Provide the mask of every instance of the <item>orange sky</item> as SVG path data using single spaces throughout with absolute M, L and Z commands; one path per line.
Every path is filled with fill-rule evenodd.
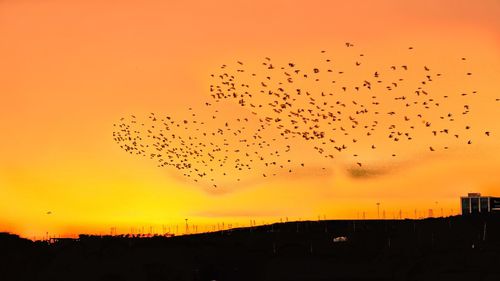
M 121 1 L 3 0 L 0 5 L 0 231 L 16 232 L 26 236 L 108 232 L 113 225 L 122 233 L 138 227 L 182 224 L 187 217 L 191 223 L 203 225 L 220 222 L 246 224 L 252 219 L 269 222 L 287 217 L 291 220 L 317 218 L 318 214 L 330 218 L 355 218 L 365 211 L 368 218 L 376 218 L 376 202 L 381 202 L 388 218 L 401 209 L 411 217 L 417 208 L 422 214 L 431 208 L 458 212 L 458 196 L 474 191 L 500 196 L 500 141 L 499 103 L 494 102 L 500 95 L 500 2 L 495 0 L 472 1 L 217 1 Z M 431 154 L 415 147 L 405 148 L 404 158 L 383 162 L 390 172 L 363 180 L 349 177 L 345 168 L 350 159 L 333 164 L 330 174 L 306 173 L 252 182 L 243 187 L 214 192 L 181 179 L 175 171 L 157 168 L 153 162 L 127 155 L 112 140 L 113 125 L 120 117 L 132 114 L 145 117 L 148 113 L 183 114 L 190 105 L 195 108 L 207 99 L 211 74 L 223 63 L 233 64 L 238 60 L 258 63 L 266 56 L 285 62 L 290 59 L 307 64 L 321 49 L 342 55 L 345 41 L 354 42 L 359 51 L 367 54 L 373 64 L 389 64 L 407 58 L 402 50 L 414 45 L 417 54 L 410 63 L 426 62 L 453 77 L 459 67 L 456 58 L 468 57 L 467 66 L 474 74 L 472 80 L 448 79 L 442 89 L 475 89 L 481 94 L 475 101 L 470 123 L 492 131 L 491 138 L 480 137 L 482 131 L 474 133 L 474 146 L 457 146 L 447 153 Z

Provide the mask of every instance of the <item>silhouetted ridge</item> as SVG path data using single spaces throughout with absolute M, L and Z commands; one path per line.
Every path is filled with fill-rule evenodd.
M 32 241 L 8 234 L 0 234 L 0 247 L 1 255 L 0 280 L 221 280 L 466 280 L 481 280 L 500 280 L 500 215 L 490 215 L 414 220 L 353 220 L 292 222 L 222 231 L 211 233 L 169 237 L 160 236 L 148 238 L 139 237 L 82 235 L 77 239 L 53 239 L 53 243 Z

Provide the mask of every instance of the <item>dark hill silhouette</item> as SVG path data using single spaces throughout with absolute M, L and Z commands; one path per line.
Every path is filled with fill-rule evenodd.
M 0 234 L 0 280 L 38 280 L 43 281 L 70 280 L 194 280 L 404 280 L 500 280 L 500 215 L 457 217 L 417 220 L 351 220 L 291 222 L 248 228 L 242 228 L 211 233 L 171 237 L 153 237 L 147 238 L 116 236 L 98 236 L 80 235 L 80 239 L 62 239 L 49 243 L 42 241 L 35 242 L 9 234 Z M 346 237 L 347 241 L 334 243 L 334 237 Z

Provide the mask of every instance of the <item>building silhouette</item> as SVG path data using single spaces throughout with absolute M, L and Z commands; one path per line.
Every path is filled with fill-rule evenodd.
M 500 197 L 483 196 L 479 193 L 468 193 L 468 196 L 461 197 L 461 205 L 462 215 L 474 214 L 485 213 L 500 213 Z

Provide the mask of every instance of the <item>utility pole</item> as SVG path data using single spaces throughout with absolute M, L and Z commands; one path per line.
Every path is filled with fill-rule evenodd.
M 376 203 L 377 207 L 377 218 L 380 219 L 380 204 L 382 203 L 378 202 Z

